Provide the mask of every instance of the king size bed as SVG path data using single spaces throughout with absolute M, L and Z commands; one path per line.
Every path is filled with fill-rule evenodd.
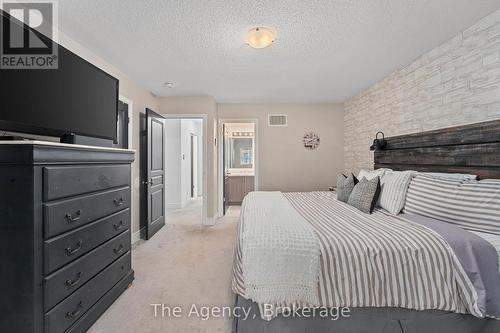
M 255 192 L 248 194 L 242 205 L 233 271 L 232 289 L 236 295 L 236 306 L 252 308 L 250 318 L 234 318 L 233 332 L 412 332 L 500 332 L 500 203 L 500 120 L 387 139 L 387 149 L 375 152 L 375 171 L 363 173 L 363 181 L 377 180 L 379 195 L 377 207 L 365 212 L 353 202 L 341 200 L 342 193 L 328 192 L 285 193 L 277 192 Z

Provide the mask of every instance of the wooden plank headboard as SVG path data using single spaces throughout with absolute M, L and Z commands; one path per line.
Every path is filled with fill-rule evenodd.
M 386 150 L 376 150 L 374 156 L 375 168 L 390 168 L 396 170 L 414 170 L 426 172 L 451 172 L 477 174 L 481 179 L 492 178 L 500 178 L 500 120 L 486 122 L 419 133 L 388 138 Z

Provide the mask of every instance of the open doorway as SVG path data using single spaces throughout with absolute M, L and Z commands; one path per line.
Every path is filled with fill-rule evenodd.
M 231 206 L 239 206 L 247 194 L 258 189 L 257 128 L 257 120 L 220 120 L 219 127 L 219 142 L 223 142 L 219 147 L 219 176 L 221 180 L 219 184 L 219 215 L 225 215 Z
M 207 193 L 206 188 L 206 140 L 204 140 L 206 131 L 206 116 L 186 115 L 171 115 L 165 114 L 166 136 L 165 140 L 166 190 L 167 224 L 169 217 L 178 221 L 185 217 L 191 220 L 196 219 L 201 224 L 206 224 Z

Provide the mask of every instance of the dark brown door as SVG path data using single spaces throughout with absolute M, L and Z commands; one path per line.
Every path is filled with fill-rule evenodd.
M 147 147 L 142 151 L 146 152 L 143 154 L 145 171 L 143 175 L 144 178 L 142 182 L 144 189 L 143 193 L 146 197 L 144 201 L 145 205 L 144 209 L 145 226 L 146 230 L 145 235 L 146 239 L 149 239 L 165 225 L 165 195 L 164 180 L 165 172 L 164 168 L 165 154 L 164 142 L 165 138 L 165 130 L 164 117 L 146 108 L 146 131 L 145 129 Z

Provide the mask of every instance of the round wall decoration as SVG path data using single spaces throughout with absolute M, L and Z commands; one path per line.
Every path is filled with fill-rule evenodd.
M 315 149 L 319 146 L 320 142 L 320 139 L 318 135 L 312 132 L 308 132 L 310 133 L 305 134 L 303 138 L 303 143 L 305 148 L 311 150 Z

